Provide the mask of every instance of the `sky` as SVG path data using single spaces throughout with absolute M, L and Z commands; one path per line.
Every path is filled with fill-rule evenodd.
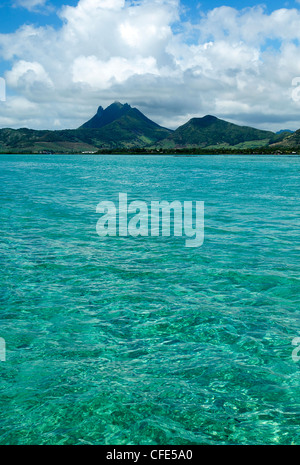
M 95 114 L 99 105 L 106 107 L 116 100 L 138 108 L 147 116 L 163 126 L 174 129 L 194 117 L 202 117 L 209 114 L 234 123 L 276 131 L 283 129 L 300 129 L 300 0 L 258 2 L 250 0 L 215 0 L 211 1 L 169 0 L 2 0 L 0 7 L 0 127 L 44 129 L 61 129 L 78 127 Z

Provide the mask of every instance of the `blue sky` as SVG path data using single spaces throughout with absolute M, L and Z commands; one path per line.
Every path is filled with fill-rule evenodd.
M 2 0 L 0 7 L 0 29 L 1 33 L 12 32 L 24 24 L 35 24 L 41 26 L 50 25 L 54 27 L 61 27 L 61 21 L 56 12 L 64 5 L 76 6 L 79 0 L 67 0 L 63 1 L 55 0 L 47 0 L 44 5 L 28 7 L 30 0 L 24 2 L 22 7 L 22 0 Z M 201 11 L 204 12 L 224 5 L 239 9 L 250 7 L 261 4 L 255 0 L 239 0 L 241 1 L 229 0 L 226 1 L 220 0 L 209 1 L 205 0 L 201 2 L 190 0 L 183 0 L 181 3 L 186 13 L 182 15 L 192 21 L 195 21 Z M 294 1 L 269 0 L 261 3 L 270 12 L 282 8 L 300 8 L 300 4 Z
M 105 106 L 116 100 L 139 107 L 143 112 L 161 124 L 174 128 L 195 116 L 210 114 L 235 122 L 272 130 L 300 128 L 299 110 L 300 106 L 295 82 L 300 74 L 300 0 L 258 2 L 250 0 L 231 1 L 151 0 L 67 0 L 63 2 L 56 0 L 3 0 L 0 6 L 0 76 L 6 80 L 6 101 L 0 101 L 0 127 L 68 128 L 78 126 L 92 115 L 99 105 Z

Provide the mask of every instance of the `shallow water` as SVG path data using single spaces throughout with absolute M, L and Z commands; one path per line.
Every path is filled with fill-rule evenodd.
M 208 156 L 186 157 L 158 156 L 118 156 L 0 155 L 1 214 L 1 293 L 0 336 L 6 340 L 6 362 L 0 362 L 0 444 L 300 444 L 299 422 L 300 416 L 299 362 L 292 360 L 292 340 L 299 335 L 300 281 L 299 157 L 265 156 Z M 96 205 L 104 199 L 117 203 L 119 192 L 128 192 L 128 200 L 168 200 L 199 200 L 205 202 L 205 241 L 200 248 L 187 248 L 183 237 L 98 237 Z

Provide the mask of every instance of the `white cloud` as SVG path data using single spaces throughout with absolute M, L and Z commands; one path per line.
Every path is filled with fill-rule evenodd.
M 178 0 L 142 0 L 135 2 L 120 0 L 80 0 L 76 6 L 66 6 L 58 13 L 64 24 L 57 30 L 50 27 L 24 26 L 12 34 L 0 34 L 0 56 L 12 62 L 11 67 L 5 74 L 8 91 L 13 91 L 21 99 L 33 105 L 30 109 L 30 118 L 25 118 L 26 124 L 33 123 L 38 127 L 57 127 L 60 121 L 63 127 L 76 127 L 92 116 L 99 105 L 105 106 L 116 100 L 136 105 L 150 117 L 164 125 L 174 127 L 193 116 L 202 116 L 209 113 L 238 122 L 276 130 L 283 126 L 295 129 L 300 127 L 298 116 L 300 103 L 293 101 L 291 83 L 293 78 L 300 75 L 300 62 L 297 58 L 300 52 L 300 12 L 296 9 L 280 9 L 269 14 L 261 7 L 249 8 L 242 10 L 226 7 L 216 8 L 201 16 L 199 24 L 179 23 L 180 5 Z M 9 92 L 7 102 L 0 105 L 0 125 L 9 116 L 10 124 L 15 127 L 24 126 L 24 112 L 18 113 L 15 105 L 10 105 Z M 34 0 L 28 1 L 26 6 L 34 6 Z M 272 48 L 273 40 L 277 47 Z
M 106 89 L 111 87 L 115 83 L 121 83 L 125 81 L 130 77 L 136 75 L 143 75 L 147 73 L 159 75 L 159 72 L 156 66 L 156 60 L 152 57 L 147 58 L 137 57 L 133 60 L 129 60 L 121 57 L 114 57 L 106 62 L 99 60 L 94 56 L 86 57 L 82 56 L 75 59 L 73 66 L 73 82 L 77 82 L 86 83 L 97 89 Z
M 41 64 L 37 62 L 29 62 L 22 60 L 15 63 L 11 71 L 7 72 L 6 79 L 7 85 L 15 89 L 27 88 L 41 84 L 47 87 L 52 87 L 53 84 L 47 73 Z
M 17 113 L 19 116 L 20 120 L 30 124 L 37 124 L 37 117 L 39 110 L 38 105 L 35 104 L 23 97 L 12 97 L 5 102 L 5 112 L 0 112 L 0 127 L 12 127 L 15 123 Z M 20 126 L 25 127 L 26 125 L 20 124 Z
M 30 11 L 35 11 L 41 7 L 45 7 L 46 3 L 46 0 L 15 0 L 14 5 L 15 6 L 19 6 L 29 10 Z
M 299 29 L 300 13 L 298 9 L 282 9 L 276 10 L 268 15 L 261 6 L 239 10 L 229 7 L 223 6 L 209 11 L 207 15 L 203 17 L 199 25 L 199 29 L 202 37 L 211 37 L 215 40 L 221 40 L 225 38 L 228 41 L 237 41 L 241 40 L 247 43 L 259 45 L 263 43 L 266 38 L 285 40 L 289 40 L 300 39 L 300 27 Z

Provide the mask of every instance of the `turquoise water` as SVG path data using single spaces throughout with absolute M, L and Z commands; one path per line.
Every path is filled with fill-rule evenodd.
M 6 340 L 6 362 L 0 362 L 0 444 L 171 444 L 300 444 L 299 420 L 300 416 L 299 362 L 292 360 L 292 340 L 300 335 L 299 320 L 300 282 L 299 157 L 200 156 L 196 157 L 150 156 L 115 156 L 1 155 L 0 160 L 1 210 L 1 293 L 0 336 Z M 119 192 L 128 192 L 128 200 L 199 200 L 205 202 L 205 242 L 200 248 L 185 248 L 183 237 L 98 237 L 96 205 L 103 200 L 117 202 Z

